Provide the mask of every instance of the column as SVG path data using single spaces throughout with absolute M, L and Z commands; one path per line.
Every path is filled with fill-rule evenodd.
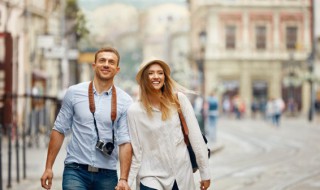
M 252 88 L 250 72 L 250 63 L 246 62 L 243 62 L 241 66 L 240 81 L 240 95 L 241 99 L 245 102 L 246 108 L 246 113 L 250 115 L 251 110 L 250 109 L 251 100 L 252 92 Z
M 279 51 L 280 47 L 280 37 L 279 39 L 280 31 L 279 27 L 280 25 L 279 18 L 279 14 L 276 10 L 273 15 L 273 31 L 270 32 L 273 32 L 273 45 L 272 49 L 276 51 Z

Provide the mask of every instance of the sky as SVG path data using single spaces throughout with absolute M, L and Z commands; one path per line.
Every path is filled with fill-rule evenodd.
M 97 7 L 112 3 L 124 3 L 132 5 L 134 5 L 138 8 L 141 9 L 149 7 L 155 5 L 163 3 L 178 3 L 185 4 L 186 2 L 186 0 L 78 0 L 79 6 L 83 9 L 88 11 L 96 9 Z

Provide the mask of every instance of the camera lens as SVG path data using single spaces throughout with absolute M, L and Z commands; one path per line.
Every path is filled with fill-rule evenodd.
M 107 142 L 103 148 L 103 151 L 110 155 L 111 155 L 112 152 L 114 148 L 114 144 L 110 142 L 108 142 L 108 144 Z

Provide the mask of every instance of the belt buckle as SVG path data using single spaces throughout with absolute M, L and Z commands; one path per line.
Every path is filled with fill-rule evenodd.
M 99 168 L 91 166 L 90 164 L 88 167 L 88 171 L 91 172 L 98 172 L 99 170 Z

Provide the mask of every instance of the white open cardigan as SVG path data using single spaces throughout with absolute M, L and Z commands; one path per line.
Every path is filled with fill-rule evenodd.
M 174 182 L 176 179 L 179 189 L 190 190 L 195 189 L 195 185 L 189 155 L 184 141 L 178 114 L 176 110 L 168 120 L 162 121 L 160 111 L 153 108 L 153 116 L 149 118 L 141 102 L 135 102 L 128 108 L 127 115 L 128 124 L 133 150 L 133 157 L 128 182 L 133 189 L 133 183 L 136 178 L 137 183 L 140 182 L 149 187 L 161 190 L 171 190 Z M 210 179 L 210 172 L 207 151 L 207 147 L 203 140 L 199 126 L 194 113 L 193 108 L 188 98 L 182 93 L 178 93 L 182 111 L 189 129 L 189 139 L 196 156 L 201 179 L 206 180 Z M 138 190 L 140 185 L 136 184 Z

